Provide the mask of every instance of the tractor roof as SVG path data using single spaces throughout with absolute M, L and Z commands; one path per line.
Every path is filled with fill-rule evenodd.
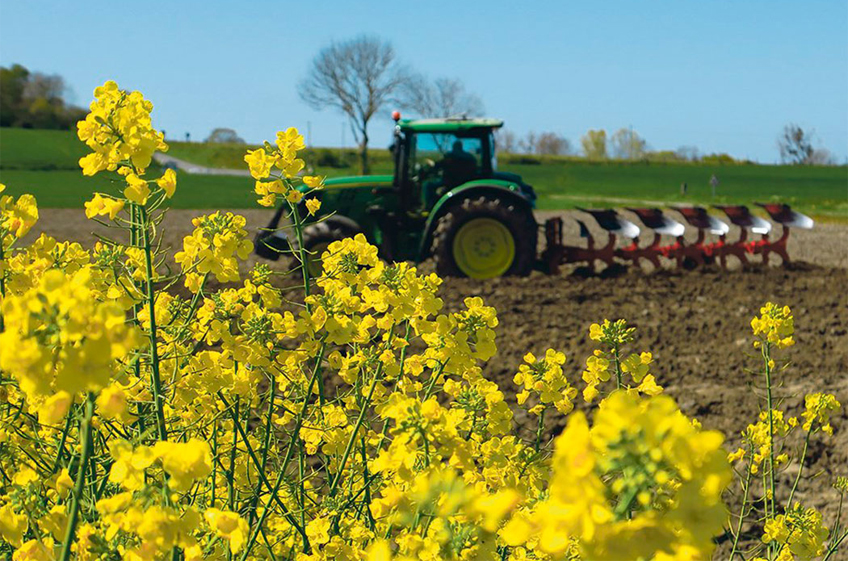
M 442 118 L 438 119 L 399 119 L 398 126 L 403 130 L 410 130 L 418 132 L 451 132 L 462 131 L 485 128 L 489 129 L 500 128 L 504 124 L 502 120 L 494 119 L 486 119 L 448 118 Z

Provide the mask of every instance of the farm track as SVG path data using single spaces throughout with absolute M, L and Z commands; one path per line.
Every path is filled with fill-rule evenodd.
M 733 447 L 746 424 L 755 421 L 761 382 L 746 371 L 759 366 L 750 343 L 750 319 L 767 300 L 791 306 L 796 318 L 796 345 L 780 355 L 792 361 L 785 375 L 786 385 L 778 391 L 791 415 L 801 414 L 804 392 L 831 391 L 844 405 L 834 420 L 835 433 L 826 446 L 820 441 L 811 446 L 811 456 L 804 470 L 815 475 L 797 498 L 832 515 L 836 508 L 830 483 L 835 475 L 848 475 L 848 225 L 820 224 L 813 231 L 792 232 L 790 254 L 797 262 L 789 268 L 772 267 L 723 272 L 712 268 L 687 272 L 665 270 L 652 272 L 633 270 L 614 278 L 580 278 L 568 275 L 547 276 L 536 273 L 527 278 L 506 278 L 489 280 L 447 279 L 441 292 L 447 309 L 458 309 L 466 296 L 480 296 L 499 311 L 498 356 L 486 366 L 486 372 L 508 395 L 513 389 L 511 379 L 526 352 L 542 354 L 549 346 L 567 353 L 566 371 L 576 382 L 593 347 L 587 337 L 590 323 L 604 319 L 626 318 L 637 330 L 633 351 L 652 351 L 656 377 L 687 414 L 697 417 L 705 427 L 723 430 Z M 43 230 L 61 240 L 70 238 L 90 247 L 96 239 L 89 233 L 100 226 L 85 219 L 81 210 L 45 210 L 32 236 Z M 202 213 L 197 211 L 172 211 L 165 220 L 164 246 L 181 247 L 181 238 L 191 230 L 190 218 Z M 267 210 L 241 211 L 251 228 L 264 226 L 269 214 Z M 577 229 L 573 220 L 566 220 L 566 242 L 577 243 Z M 561 418 L 552 419 L 548 428 L 555 431 L 564 424 Z M 273 266 L 283 271 L 286 265 L 282 261 Z M 794 474 L 783 473 L 787 480 Z

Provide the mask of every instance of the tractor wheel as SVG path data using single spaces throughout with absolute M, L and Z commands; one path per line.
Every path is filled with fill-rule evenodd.
M 322 271 L 321 257 L 331 243 L 353 236 L 359 232 L 329 220 L 310 225 L 304 228 L 302 237 L 303 241 L 303 246 L 307 254 L 307 263 L 310 279 L 314 279 L 321 275 Z M 301 265 L 299 259 L 299 252 L 292 257 L 291 270 L 299 270 Z
M 496 198 L 481 197 L 476 199 L 467 199 L 446 211 L 439 219 L 433 235 L 431 250 L 436 263 L 436 272 L 442 276 L 462 276 L 480 279 L 513 275 L 524 276 L 529 274 L 533 268 L 536 258 L 538 228 L 531 212 Z

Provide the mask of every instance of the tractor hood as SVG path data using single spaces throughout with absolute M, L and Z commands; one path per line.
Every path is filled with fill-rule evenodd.
M 325 189 L 329 190 L 349 188 L 359 188 L 377 186 L 391 186 L 393 182 L 393 176 L 389 175 L 368 175 L 364 176 L 356 176 L 338 177 L 326 179 L 324 183 Z
M 508 172 L 496 171 L 493 175 L 494 178 L 505 181 L 517 184 L 521 189 L 522 193 L 532 201 L 536 200 L 537 196 L 532 186 L 523 181 L 522 177 L 517 174 Z

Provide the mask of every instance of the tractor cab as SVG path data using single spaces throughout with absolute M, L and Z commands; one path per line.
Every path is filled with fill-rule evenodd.
M 397 114 L 394 145 L 395 171 L 394 182 L 408 211 L 428 213 L 442 196 L 450 190 L 472 181 L 493 178 L 496 170 L 494 131 L 503 125 L 502 121 L 490 119 L 453 119 L 401 120 Z
M 320 216 L 303 230 L 303 245 L 314 259 L 310 266 L 316 274 L 320 271 L 319 257 L 333 241 L 361 233 L 380 250 L 381 256 L 388 261 L 421 261 L 433 256 L 438 274 L 482 278 L 513 274 L 528 274 L 535 264 L 538 227 L 532 214 L 535 198 L 534 190 L 514 174 L 498 172 L 496 168 L 494 131 L 503 125 L 503 121 L 491 119 L 402 119 L 396 112 L 392 149 L 394 174 L 331 178 L 326 180 L 324 190 L 308 195 L 321 198 Z M 289 239 L 278 225 L 285 210 L 281 206 L 267 228 L 258 235 L 255 246 L 259 256 L 274 259 L 291 250 Z

